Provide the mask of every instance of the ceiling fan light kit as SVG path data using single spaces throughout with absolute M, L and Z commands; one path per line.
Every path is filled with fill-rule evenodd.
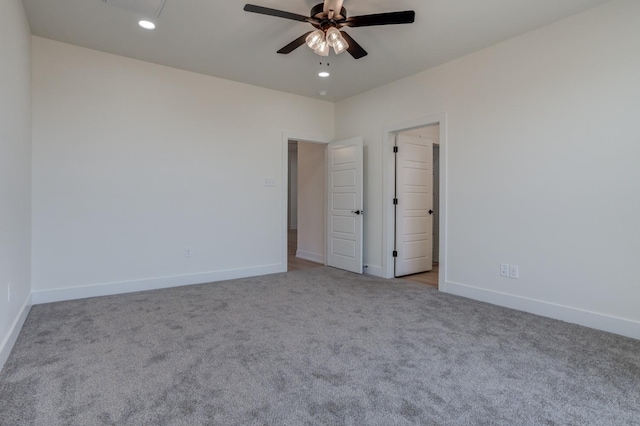
M 394 12 L 348 17 L 346 9 L 342 7 L 344 0 L 326 0 L 312 8 L 309 17 L 297 14 L 250 4 L 245 5 L 244 10 L 250 12 L 283 18 L 311 24 L 316 30 L 302 36 L 292 42 L 277 52 L 281 54 L 288 54 L 302 45 L 305 44 L 317 54 L 324 57 L 329 56 L 330 48 L 334 49 L 335 54 L 340 54 L 346 50 L 356 59 L 360 59 L 368 54 L 350 35 L 340 29 L 344 27 L 357 27 L 402 24 L 407 24 L 415 22 L 415 11 Z
M 346 50 L 349 47 L 346 41 L 335 27 L 331 27 L 325 32 L 322 30 L 317 30 L 313 32 L 306 37 L 306 42 L 307 46 L 320 56 L 324 56 L 325 57 L 329 55 L 330 47 L 334 48 L 334 53 L 339 54 Z

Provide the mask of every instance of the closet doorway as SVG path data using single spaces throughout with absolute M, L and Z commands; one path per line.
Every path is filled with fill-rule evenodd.
M 383 258 L 383 272 L 385 278 L 400 278 L 429 285 L 446 292 L 446 249 L 447 243 L 446 232 L 447 228 L 446 203 L 447 174 L 446 165 L 447 148 L 446 139 L 446 114 L 438 114 L 384 127 L 383 132 L 384 145 L 383 156 L 383 164 L 385 204 L 383 211 L 383 221 L 384 225 L 383 244 L 385 254 Z
M 439 124 L 401 132 L 396 135 L 395 156 L 395 229 L 394 276 L 413 281 L 423 283 L 437 288 L 438 282 L 439 208 Z
M 291 271 L 318 267 L 325 265 L 325 224 L 326 150 L 327 144 L 288 140 L 288 177 L 287 266 L 287 270 Z

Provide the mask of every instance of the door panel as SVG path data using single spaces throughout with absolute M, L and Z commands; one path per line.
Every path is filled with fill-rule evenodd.
M 357 221 L 355 218 L 347 217 L 333 217 L 333 228 L 334 232 L 339 233 L 354 235 L 356 232 Z
M 357 180 L 355 170 L 348 170 L 346 171 L 339 171 L 334 173 L 334 187 L 352 187 L 356 185 Z
M 396 209 L 396 250 L 398 255 L 395 259 L 395 276 L 401 276 L 430 271 L 432 267 L 433 216 L 429 211 L 433 209 L 433 142 L 428 139 L 399 134 L 397 138 L 398 153 L 396 159 L 396 195 L 398 202 Z
M 356 194 L 334 194 L 330 197 L 333 202 L 333 208 L 336 210 L 355 210 L 357 205 L 356 198 Z M 338 190 L 342 187 L 337 186 L 333 186 L 334 189 Z
M 363 141 L 361 137 L 348 140 L 329 143 L 328 150 L 327 174 L 328 178 L 328 212 L 327 265 L 361 274 L 362 270 L 362 252 L 363 216 L 354 212 L 363 212 Z

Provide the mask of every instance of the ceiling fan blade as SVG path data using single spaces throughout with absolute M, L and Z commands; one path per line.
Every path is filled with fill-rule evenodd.
M 288 54 L 290 53 L 302 45 L 305 44 L 307 36 L 312 32 L 308 32 L 279 50 L 278 51 L 277 53 L 282 54 Z
M 297 14 L 264 7 L 250 4 L 246 4 L 243 11 L 246 11 L 261 14 L 283 18 L 303 22 L 309 22 L 310 18 L 309 17 Z
M 351 55 L 355 59 L 360 59 L 368 54 L 350 35 L 343 31 L 339 32 L 347 42 L 349 46 L 347 50 Z
M 350 17 L 341 25 L 352 27 L 377 26 L 380 25 L 406 24 L 413 23 L 415 20 L 415 11 L 408 11 L 394 12 Z

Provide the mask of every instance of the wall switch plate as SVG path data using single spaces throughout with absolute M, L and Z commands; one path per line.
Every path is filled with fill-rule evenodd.
M 185 258 L 191 258 L 192 256 L 192 251 L 190 247 L 186 247 L 188 248 L 185 248 Z
M 11 295 L 12 285 L 13 284 L 9 283 L 7 289 L 7 302 L 10 303 L 11 301 Z
M 501 263 L 500 266 L 500 275 L 504 277 L 509 277 L 510 272 L 510 268 L 508 264 L 504 263 Z
M 517 265 L 510 265 L 509 270 L 509 277 L 513 279 L 519 279 L 519 270 Z
M 265 178 L 264 186 L 267 187 L 274 187 L 276 186 L 276 182 L 275 178 Z

